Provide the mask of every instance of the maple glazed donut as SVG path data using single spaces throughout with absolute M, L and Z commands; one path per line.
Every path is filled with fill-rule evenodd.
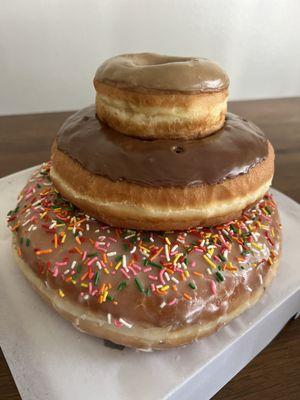
M 274 170 L 274 150 L 260 129 L 250 122 L 233 114 L 228 113 L 224 125 L 218 132 L 198 140 L 163 139 L 147 140 L 128 136 L 113 130 L 99 120 L 95 114 L 95 106 L 90 106 L 78 112 L 65 121 L 59 132 L 52 148 L 52 160 L 51 177 L 55 185 L 64 197 L 96 218 L 110 225 L 119 227 L 152 230 L 187 229 L 194 226 L 208 226 L 226 222 L 239 217 L 244 209 L 264 196 L 270 186 Z
M 197 227 L 187 231 L 148 232 L 109 227 L 94 219 L 63 198 L 53 185 L 49 176 L 50 163 L 46 163 L 36 171 L 20 194 L 18 206 L 8 214 L 8 223 L 13 233 L 13 244 L 20 269 L 36 291 L 65 318 L 81 331 L 124 345 L 146 350 L 160 349 L 187 344 L 213 332 L 256 303 L 276 274 L 280 252 L 280 224 L 276 205 L 269 194 L 243 213 L 240 218 L 229 223 L 209 228 Z
M 96 105 L 98 117 L 114 129 L 128 135 L 147 138 L 176 138 L 189 139 L 208 135 L 222 127 L 226 116 L 229 80 L 227 75 L 216 63 L 204 58 L 167 56 L 151 53 L 142 53 L 138 54 L 125 54 L 110 58 L 101 65 L 95 73 L 94 84 L 96 91 Z

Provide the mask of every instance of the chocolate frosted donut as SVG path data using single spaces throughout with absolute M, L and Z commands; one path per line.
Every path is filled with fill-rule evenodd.
M 52 149 L 53 166 L 51 172 L 54 183 L 65 197 L 97 218 L 111 225 L 132 228 L 156 230 L 177 229 L 186 229 L 193 226 L 218 224 L 240 216 L 243 209 L 263 196 L 267 191 L 272 180 L 274 165 L 274 154 L 273 149 L 261 130 L 252 123 L 232 114 L 228 114 L 223 128 L 214 134 L 200 140 L 145 140 L 124 135 L 108 127 L 97 119 L 93 105 L 68 118 L 60 130 Z
M 14 235 L 14 244 L 20 268 L 35 290 L 65 318 L 82 331 L 127 346 L 132 346 L 142 349 L 162 349 L 189 343 L 216 330 L 256 303 L 276 273 L 280 251 L 280 225 L 276 206 L 271 196 L 267 195 L 253 207 L 245 211 L 238 220 L 211 228 L 197 227 L 187 231 L 148 232 L 110 227 L 99 222 L 65 200 L 52 184 L 49 175 L 50 164 L 45 164 L 34 174 L 20 194 L 18 206 L 8 214 L 8 223 Z
M 150 138 L 179 138 L 188 139 L 206 136 L 217 130 L 223 125 L 227 107 L 227 103 L 229 80 L 227 75 L 215 62 L 202 58 L 168 56 L 150 53 L 141 53 L 139 54 L 125 54 L 110 58 L 99 67 L 95 75 L 94 84 L 97 93 L 96 98 L 97 113 L 100 119 L 104 121 L 113 128 L 128 135 Z

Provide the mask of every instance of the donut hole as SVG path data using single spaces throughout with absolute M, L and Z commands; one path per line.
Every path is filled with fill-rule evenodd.
M 173 146 L 172 149 L 172 151 L 178 154 L 183 153 L 185 151 L 183 147 L 179 146 Z

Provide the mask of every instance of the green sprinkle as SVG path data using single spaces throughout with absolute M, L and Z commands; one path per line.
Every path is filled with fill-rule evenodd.
M 129 249 L 128 244 L 124 243 L 126 244 L 123 244 L 123 248 L 125 251 L 129 251 Z
M 110 301 L 113 301 L 114 299 L 112 296 L 108 295 L 107 295 L 106 299 Z
M 224 281 L 224 278 L 221 272 L 219 271 L 216 272 L 217 281 L 219 282 Z
M 221 265 L 218 265 L 217 267 L 220 272 L 222 269 Z
M 42 187 L 38 182 L 36 186 L 38 187 L 36 188 L 41 188 Z
M 243 270 L 245 269 L 243 266 L 239 267 Z
M 89 253 L 88 252 L 87 257 L 93 257 L 97 255 L 97 252 L 93 253 Z
M 22 236 L 20 239 L 20 243 L 22 246 L 24 239 Z
M 80 264 L 78 264 L 76 268 L 77 273 L 80 273 L 82 269 L 82 265 Z
M 152 295 L 151 294 L 151 292 L 150 288 L 147 288 L 145 291 L 145 295 L 148 296 Z
M 160 269 L 164 269 L 163 268 L 160 264 L 155 263 L 151 261 L 147 261 L 149 262 L 145 265 L 147 265 L 147 264 L 155 267 Z
M 230 226 L 234 233 L 237 233 L 238 231 L 234 226 L 233 224 L 230 224 Z
M 118 262 L 122 260 L 122 256 L 120 255 L 118 255 L 115 257 L 115 261 Z
M 232 240 L 229 236 L 228 234 L 223 233 L 223 237 L 224 235 L 226 239 L 230 242 L 232 242 Z
M 7 214 L 7 216 L 11 216 L 13 214 L 13 210 L 10 210 Z
M 143 261 L 144 266 L 150 265 L 160 269 L 164 269 L 162 268 L 164 267 L 159 264 L 153 262 L 145 258 Z
M 139 278 L 135 278 L 134 280 L 137 287 L 140 292 L 143 293 L 144 291 L 142 286 L 139 280 L 137 279 Z
M 30 239 L 26 239 L 26 247 L 29 247 L 30 245 Z
M 94 285 L 97 286 L 99 282 L 100 277 L 100 273 L 99 270 L 98 270 L 95 275 L 94 281 Z
M 219 254 L 218 256 L 224 263 L 226 260 L 226 258 L 221 254 Z
M 265 206 L 265 209 L 270 216 L 272 213 L 269 207 L 267 206 Z
M 191 289 L 195 290 L 196 289 L 196 285 L 192 282 L 191 282 L 188 284 Z
M 126 281 L 122 281 L 118 286 L 117 288 L 120 292 L 121 291 L 127 286 L 127 282 Z

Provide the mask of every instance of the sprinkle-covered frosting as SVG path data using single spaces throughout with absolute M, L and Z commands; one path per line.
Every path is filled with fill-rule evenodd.
M 271 196 L 267 195 L 252 208 L 244 212 L 240 219 L 227 224 L 208 228 L 197 227 L 186 231 L 150 232 L 113 228 L 99 222 L 75 207 L 58 193 L 52 183 L 49 175 L 50 163 L 45 163 L 32 177 L 20 194 L 17 207 L 8 213 L 8 225 L 16 236 L 18 254 L 45 284 L 55 289 L 62 299 L 66 298 L 107 318 L 107 322 L 123 329 L 129 329 L 136 323 L 143 326 L 166 326 L 174 329 L 194 323 L 203 323 L 216 318 L 229 311 L 237 296 L 250 297 L 257 288 L 264 285 L 265 276 L 279 256 L 280 246 L 280 226 L 276 206 Z

